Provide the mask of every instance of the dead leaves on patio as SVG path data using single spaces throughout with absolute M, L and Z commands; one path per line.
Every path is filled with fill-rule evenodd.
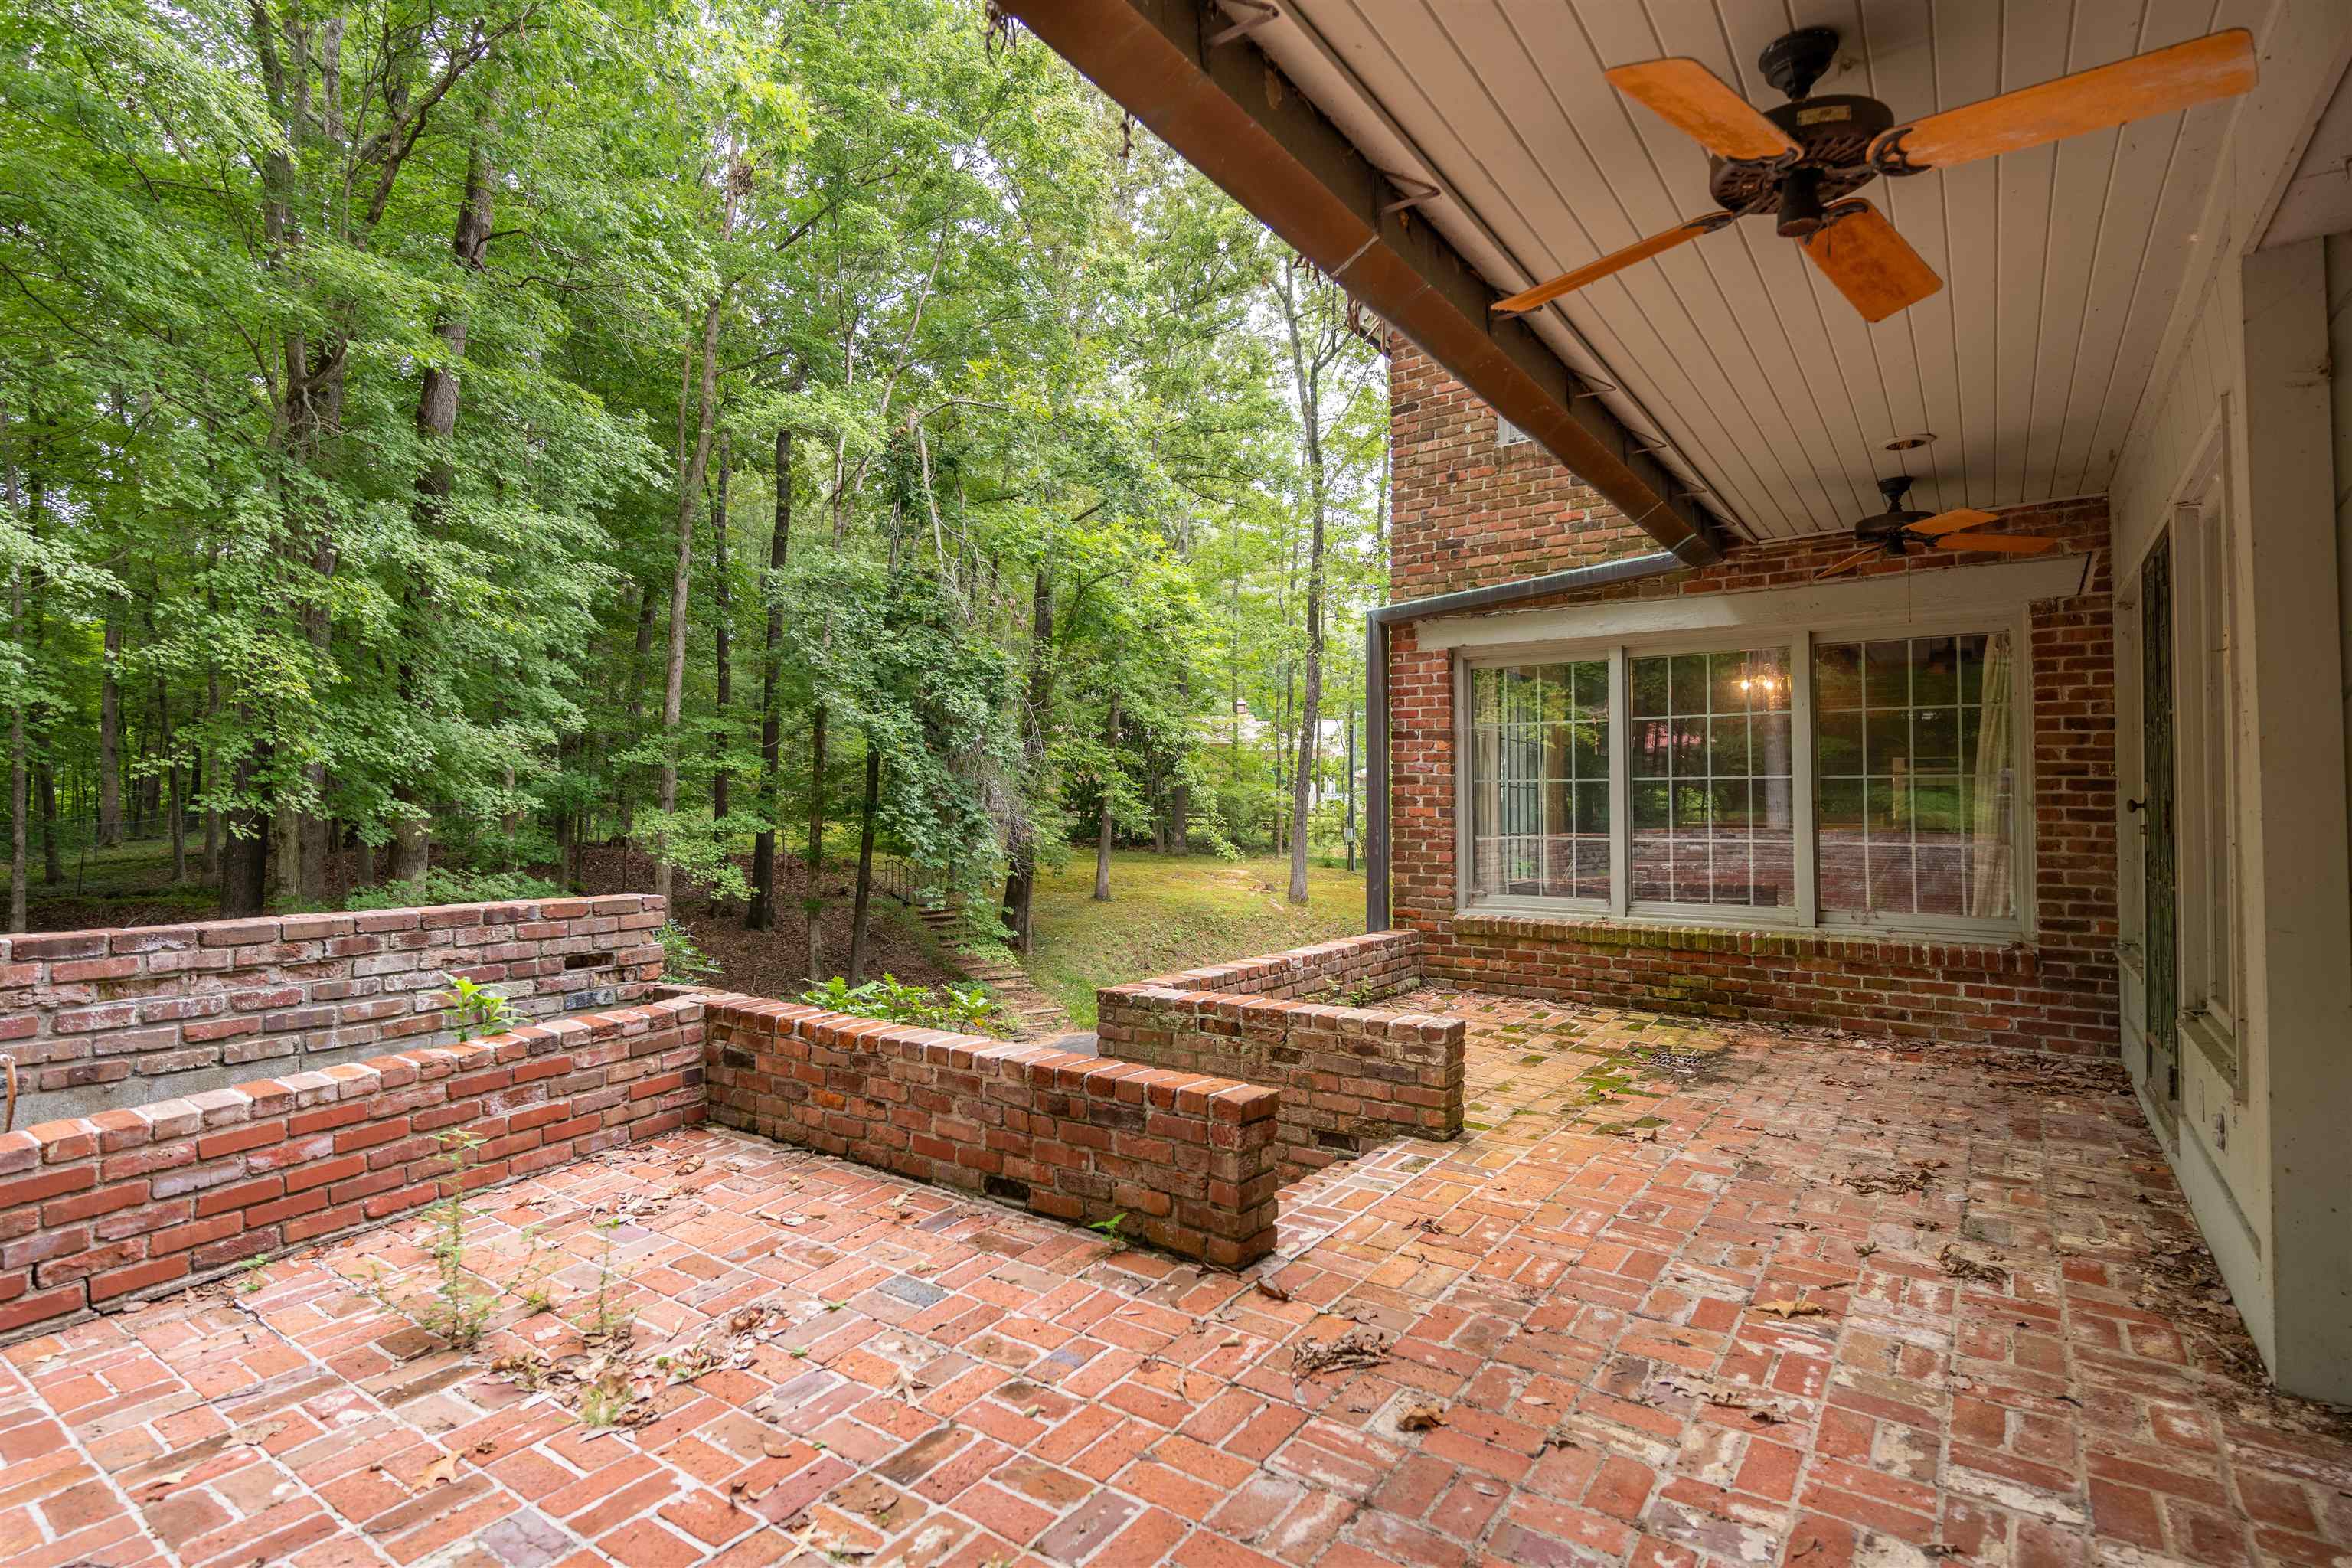
M 2008 1278 L 2005 1270 L 1962 1255 L 1952 1243 L 1947 1242 L 1940 1250 L 1937 1260 L 1943 1273 L 1950 1277 L 1996 1285 L 2005 1285 Z
M 1370 1367 L 1387 1361 L 1390 1342 L 1376 1331 L 1359 1325 L 1328 1341 L 1306 1340 L 1294 1347 L 1292 1372 L 1294 1378 L 1312 1377 L 1329 1371 Z
M 1844 1178 L 1844 1184 L 1858 1194 L 1900 1194 L 1924 1193 L 1929 1188 L 1933 1173 L 1946 1168 L 1946 1161 L 1909 1161 L 1902 1171 L 1891 1173 L 1856 1173 Z

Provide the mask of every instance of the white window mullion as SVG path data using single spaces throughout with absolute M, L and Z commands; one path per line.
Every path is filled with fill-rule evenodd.
M 1609 748 L 1611 853 L 1610 910 L 1613 917 L 1623 918 L 1628 912 L 1631 882 L 1630 777 L 1630 693 L 1627 654 L 1622 646 L 1610 650 L 1609 662 L 1610 744 Z
M 1812 635 L 1808 631 L 1792 638 L 1790 708 L 1793 825 L 1792 847 L 1797 924 L 1807 929 L 1819 924 L 1818 848 L 1815 830 L 1814 742 L 1812 710 Z

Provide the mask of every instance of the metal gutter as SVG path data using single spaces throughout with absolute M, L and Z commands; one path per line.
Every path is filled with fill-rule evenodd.
M 1389 805 L 1390 729 L 1387 677 L 1390 627 L 1442 615 L 1491 609 L 1534 598 L 1662 575 L 1691 564 L 1673 551 L 1660 551 L 1540 575 L 1376 607 L 1366 616 L 1367 790 L 1366 798 L 1367 931 L 1391 930 Z

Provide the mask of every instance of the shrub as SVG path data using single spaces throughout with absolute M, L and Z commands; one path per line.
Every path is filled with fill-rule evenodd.
M 805 1005 L 882 1021 L 1002 1037 L 1010 1032 L 1009 1021 L 983 987 L 943 985 L 935 989 L 901 984 L 887 973 L 881 978 L 852 987 L 838 974 L 798 997 Z
M 656 930 L 654 936 L 663 949 L 664 960 L 661 981 L 675 984 L 699 984 L 721 974 L 720 966 L 700 949 L 688 928 L 675 921 L 667 922 Z
M 353 889 L 344 902 L 348 910 L 360 910 L 461 903 L 489 902 L 561 897 L 565 891 L 556 884 L 521 872 L 467 872 L 436 868 L 428 871 L 424 887 L 403 881 Z

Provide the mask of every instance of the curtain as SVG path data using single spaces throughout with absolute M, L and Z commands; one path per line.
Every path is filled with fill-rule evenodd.
M 2013 658 L 2009 633 L 1997 633 L 1988 637 L 1981 676 L 1981 705 L 1969 802 L 1969 915 L 1979 918 L 2006 919 L 2014 914 L 2011 841 L 2015 706 Z

